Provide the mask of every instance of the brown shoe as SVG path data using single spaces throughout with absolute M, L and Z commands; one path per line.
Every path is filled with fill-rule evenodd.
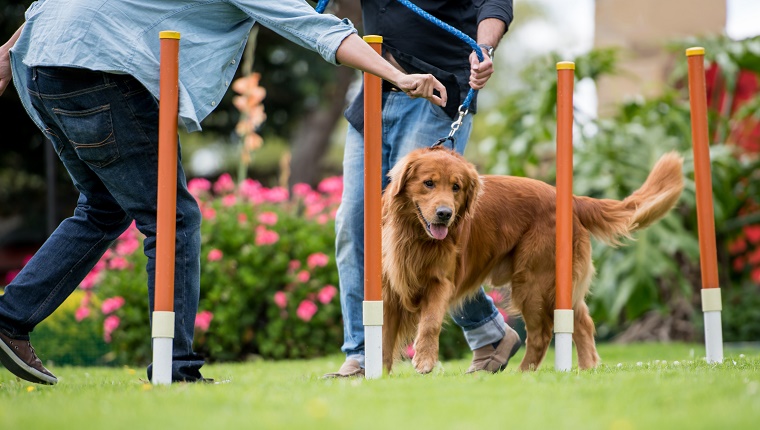
M 337 372 L 329 373 L 323 375 L 323 379 L 339 378 L 356 377 L 365 377 L 365 369 L 361 368 L 360 364 L 357 360 L 351 359 L 347 359 L 340 368 Z
M 479 348 L 473 351 L 473 359 L 466 373 L 472 373 L 480 371 L 485 371 L 495 373 L 502 371 L 506 368 L 509 360 L 517 351 L 521 345 L 521 341 L 517 332 L 506 324 L 506 334 L 499 342 L 496 347 L 489 345 Z
M 12 373 L 22 379 L 32 382 L 42 384 L 53 385 L 58 382 L 57 378 L 43 366 L 41 361 L 37 356 L 31 344 L 28 340 L 20 340 L 11 338 L 0 332 L 0 362 Z

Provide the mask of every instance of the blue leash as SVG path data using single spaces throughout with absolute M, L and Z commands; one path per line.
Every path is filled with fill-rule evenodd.
M 477 56 L 479 61 L 483 62 L 484 58 L 482 51 L 476 41 L 461 31 L 433 16 L 408 0 L 397 0 L 402 4 L 418 15 L 441 28 L 449 32 L 470 46 Z M 471 87 L 465 99 L 458 109 L 459 115 L 457 119 L 451 126 L 451 130 L 448 136 L 437 141 L 431 146 L 436 146 L 441 144 L 448 140 L 452 140 L 452 148 L 454 144 L 453 134 L 458 130 L 462 123 L 464 116 L 468 113 L 469 107 L 477 91 Z M 319 0 L 315 10 L 319 13 L 323 13 L 330 0 Z
M 315 8 L 316 11 L 321 14 L 322 13 L 324 12 L 329 2 L 329 0 L 319 0 L 317 5 Z

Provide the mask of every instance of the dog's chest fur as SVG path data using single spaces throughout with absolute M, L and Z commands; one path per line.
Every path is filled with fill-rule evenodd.
M 455 231 L 443 240 L 437 240 L 427 237 L 419 222 L 410 223 L 406 222 L 389 222 L 384 225 L 382 235 L 383 245 L 383 273 L 386 278 L 387 283 L 394 293 L 398 295 L 404 307 L 411 311 L 416 311 L 421 299 L 430 293 L 431 289 L 446 290 L 449 295 L 454 289 L 455 270 L 458 253 L 456 242 L 457 235 Z

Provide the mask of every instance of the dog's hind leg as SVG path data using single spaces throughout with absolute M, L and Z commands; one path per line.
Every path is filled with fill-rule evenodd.
M 512 280 L 513 285 L 512 290 L 513 303 L 521 313 L 524 321 L 527 335 L 526 340 L 526 353 L 519 367 L 520 371 L 537 370 L 543 360 L 548 349 L 552 338 L 554 298 L 553 292 L 554 274 L 547 271 L 544 275 L 536 275 L 532 272 L 521 271 L 516 273 Z
M 574 311 L 574 327 L 573 340 L 576 347 L 578 358 L 578 365 L 580 369 L 587 369 L 596 367 L 600 363 L 600 358 L 596 350 L 594 337 L 595 329 L 594 324 L 589 314 L 588 306 L 582 301 L 576 304 Z
M 537 370 L 544 358 L 549 347 L 552 337 L 553 322 L 550 316 L 546 314 L 539 308 L 534 311 L 524 311 L 523 314 L 527 334 L 526 341 L 526 353 L 519 367 L 520 371 Z

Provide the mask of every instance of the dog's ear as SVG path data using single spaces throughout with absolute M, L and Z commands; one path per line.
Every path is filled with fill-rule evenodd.
M 476 202 L 482 193 L 483 187 L 483 180 L 473 165 L 467 162 L 467 164 L 464 188 L 466 193 L 465 196 L 465 201 L 463 205 L 460 209 L 459 215 L 464 219 L 465 218 L 471 217 L 474 212 Z
M 396 163 L 396 165 L 392 168 L 388 174 L 390 182 L 388 186 L 387 191 L 391 197 L 396 197 L 402 193 L 405 188 L 408 181 L 413 175 L 416 168 L 415 158 L 410 153 Z

